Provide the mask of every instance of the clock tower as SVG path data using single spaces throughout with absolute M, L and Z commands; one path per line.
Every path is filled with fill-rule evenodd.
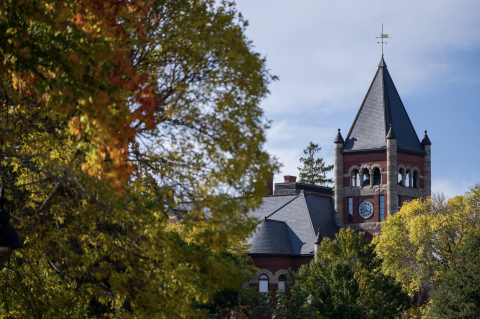
M 366 238 L 370 238 L 380 231 L 380 222 L 397 211 L 403 202 L 422 197 L 431 196 L 431 143 L 426 132 L 421 142 L 418 137 L 388 71 L 383 55 L 378 69 L 363 102 L 345 139 L 339 131 L 334 141 L 335 147 L 335 219 L 342 226 L 366 232 Z

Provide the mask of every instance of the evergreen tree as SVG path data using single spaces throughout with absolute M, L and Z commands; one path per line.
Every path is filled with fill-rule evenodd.
M 300 158 L 300 162 L 303 163 L 303 167 L 298 167 L 300 173 L 299 175 L 300 179 L 299 181 L 303 183 L 315 185 L 324 185 L 328 183 L 333 183 L 333 179 L 326 177 L 326 173 L 332 171 L 335 165 L 331 165 L 325 166 L 324 158 L 319 158 L 315 159 L 314 155 L 322 149 L 316 144 L 310 142 L 309 146 L 304 150 L 304 154 L 308 157 L 304 158 Z

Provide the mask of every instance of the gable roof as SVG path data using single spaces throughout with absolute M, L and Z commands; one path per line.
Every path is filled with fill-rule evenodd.
M 345 140 L 343 151 L 356 151 L 365 150 L 386 149 L 386 136 L 392 123 L 397 140 L 397 149 L 425 155 L 425 151 L 420 142 L 390 75 L 383 57 L 382 57 L 378 69 L 350 130 Z
M 280 254 L 303 255 L 312 255 L 315 248 L 314 243 L 316 240 L 318 230 L 320 227 L 323 236 L 334 239 L 335 235 L 339 230 L 338 226 L 335 224 L 333 214 L 333 206 L 331 197 L 323 197 L 301 193 L 300 195 L 280 196 L 272 196 L 264 198 L 264 203 L 257 209 L 252 214 L 261 220 L 254 234 L 247 240 L 250 245 L 249 254 Z M 287 253 L 288 249 L 285 246 L 288 238 L 290 253 Z M 284 227 L 279 226 L 281 223 Z M 270 224 L 274 222 L 278 224 Z

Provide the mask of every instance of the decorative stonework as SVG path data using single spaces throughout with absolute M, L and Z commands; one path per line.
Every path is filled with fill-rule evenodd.
M 379 168 L 381 174 L 382 173 L 384 172 L 383 167 L 379 164 L 373 164 L 371 167 L 372 172 L 374 168 Z
M 381 228 L 381 223 L 379 222 L 368 222 L 370 223 L 365 223 L 349 224 L 344 227 L 349 228 L 350 228 L 357 231 L 366 230 L 380 230 Z
M 269 283 L 273 283 L 273 284 L 277 283 L 278 285 L 278 277 L 275 277 L 271 271 L 267 269 L 260 269 L 250 278 L 249 283 L 250 284 L 258 284 L 258 279 L 260 275 L 264 274 L 268 276 L 269 278 Z
M 351 167 L 350 168 L 348 172 L 348 174 L 344 174 L 344 177 L 350 177 L 352 175 L 352 171 L 355 169 L 359 171 L 360 173 L 360 167 L 355 165 Z
M 348 197 L 361 196 L 382 195 L 386 194 L 387 192 L 387 185 L 373 185 L 375 186 L 368 185 L 370 186 L 349 187 L 344 187 L 344 196 Z

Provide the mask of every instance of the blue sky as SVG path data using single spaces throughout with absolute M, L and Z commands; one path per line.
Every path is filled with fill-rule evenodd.
M 269 153 L 276 156 L 283 165 L 280 174 L 275 175 L 275 182 L 283 182 L 283 175 L 298 175 L 299 158 L 310 141 L 321 144 L 322 150 L 320 156 L 329 164 L 333 163 L 333 142 L 337 129 L 341 128 L 344 138 L 350 128 L 376 71 L 382 50 L 375 37 L 381 33 L 381 24 L 384 23 L 384 32 L 391 36 L 384 48 L 385 59 L 390 73 L 420 139 L 426 129 L 432 143 L 432 191 L 441 191 L 450 197 L 463 193 L 480 180 L 480 165 L 477 165 L 480 154 L 479 118 L 480 112 L 480 1 L 454 0 L 380 1 L 360 0 L 350 1 L 300 0 L 294 1 L 274 0 L 237 0 L 237 8 L 250 23 L 246 33 L 258 52 L 267 57 L 267 64 L 272 74 L 280 76 L 280 81 L 271 84 L 269 97 L 261 103 L 267 118 L 273 120 L 266 147 Z

